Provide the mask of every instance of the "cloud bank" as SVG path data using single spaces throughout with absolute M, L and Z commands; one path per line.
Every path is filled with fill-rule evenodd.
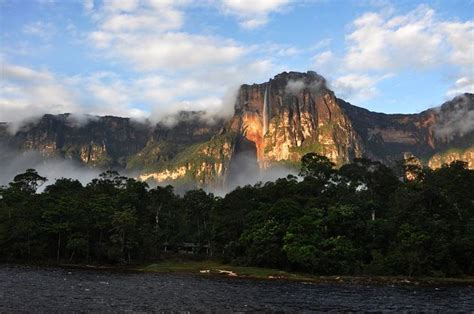
M 465 92 L 474 93 L 474 21 L 461 22 L 457 21 L 442 20 L 433 9 L 426 5 L 420 5 L 415 9 L 403 15 L 396 15 L 392 8 L 386 9 L 379 12 L 367 12 L 354 20 L 346 37 L 346 49 L 345 53 L 337 55 L 330 49 L 315 55 L 313 59 L 315 66 L 322 69 L 336 68 L 338 74 L 332 74 L 332 86 L 337 93 L 354 101 L 365 101 L 379 94 L 377 87 L 378 83 L 405 70 L 426 71 L 448 65 L 452 70 L 451 75 L 456 77 L 455 82 L 446 93 L 446 97 L 450 98 Z
M 224 12 L 235 16 L 238 18 L 240 26 L 246 29 L 254 29 L 262 26 L 268 23 L 270 13 L 278 12 L 287 7 L 290 2 L 289 0 L 224 0 L 221 5 Z
M 17 64 L 4 56 L 0 56 L 1 67 L 0 104 L 0 121 L 8 121 L 18 126 L 22 121 L 38 117 L 45 113 L 55 114 L 68 112 L 80 114 L 125 116 L 140 119 L 148 118 L 154 122 L 158 122 L 182 110 L 205 110 L 211 115 L 227 116 L 233 113 L 235 99 L 231 97 L 240 85 L 251 80 L 265 80 L 273 74 L 275 67 L 271 60 L 263 57 L 255 57 L 254 47 L 248 47 L 231 39 L 210 35 L 196 34 L 184 31 L 186 20 L 186 10 L 196 4 L 186 1 L 122 0 L 118 1 L 84 1 L 84 11 L 91 21 L 92 28 L 79 36 L 81 44 L 90 46 L 92 57 L 123 67 L 127 72 L 100 71 L 69 75 L 57 73 L 49 69 Z M 41 37 L 53 24 L 39 22 L 26 25 L 22 31 Z M 270 2 L 259 4 L 258 12 L 269 12 L 281 6 Z M 238 11 L 237 6 L 228 4 Z

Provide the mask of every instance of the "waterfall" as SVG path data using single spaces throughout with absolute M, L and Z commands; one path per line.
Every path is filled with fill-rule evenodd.
M 269 114 L 268 109 L 268 99 L 267 101 L 268 95 L 268 87 L 266 87 L 264 95 L 263 112 L 263 135 L 265 136 L 268 130 L 268 118 Z

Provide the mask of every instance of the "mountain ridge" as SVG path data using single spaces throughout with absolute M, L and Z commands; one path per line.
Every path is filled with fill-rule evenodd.
M 355 106 L 337 97 L 327 86 L 325 78 L 313 71 L 307 72 L 284 72 L 261 84 L 245 84 L 240 87 L 234 106 L 234 115 L 229 119 L 219 118 L 208 124 L 202 112 L 180 112 L 175 118 L 175 125 L 142 123 L 129 118 L 109 116 L 91 118 L 81 124 L 66 114 L 58 115 L 45 115 L 35 123 L 31 122 L 12 135 L 7 132 L 7 124 L 0 124 L 0 142 L 7 147 L 20 151 L 35 150 L 48 157 L 55 156 L 75 160 L 89 167 L 124 169 L 138 171 L 140 179 L 185 184 L 195 183 L 199 186 L 228 184 L 230 179 L 239 175 L 245 177 L 247 172 L 243 167 L 249 167 L 249 173 L 278 166 L 296 166 L 301 156 L 308 152 L 313 151 L 326 156 L 339 166 L 359 157 L 366 157 L 389 164 L 401 159 L 408 153 L 417 156 L 430 166 L 437 167 L 445 160 L 465 159 L 470 167 L 474 167 L 474 133 L 470 123 L 474 113 L 474 94 L 464 94 L 444 103 L 440 107 L 428 109 L 416 114 L 389 114 L 372 112 L 364 108 Z

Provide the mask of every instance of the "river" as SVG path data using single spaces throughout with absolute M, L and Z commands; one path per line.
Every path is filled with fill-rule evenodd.
M 221 277 L 208 277 L 180 274 L 160 274 L 124 272 L 100 271 L 77 269 L 0 265 L 0 312 L 32 311 L 36 312 L 65 311 L 99 312 L 110 311 L 126 311 L 139 312 L 160 311 L 241 312 L 254 311 L 277 312 L 360 311 L 464 311 L 469 312 L 474 311 L 474 288 L 465 286 L 426 287 L 416 286 L 340 284 L 312 284 L 299 282 L 277 281 L 267 281 Z

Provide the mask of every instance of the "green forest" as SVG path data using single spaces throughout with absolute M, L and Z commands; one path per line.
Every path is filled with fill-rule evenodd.
M 9 185 L 0 188 L 0 259 L 4 261 L 52 261 L 73 263 L 136 264 L 165 259 L 175 253 L 205 259 L 214 259 L 234 265 L 269 267 L 320 275 L 356 275 L 461 276 L 474 274 L 474 171 L 467 169 L 467 163 L 457 161 L 434 170 L 406 161 L 392 168 L 368 159 L 356 159 L 351 163 L 338 168 L 325 157 L 310 153 L 302 157 L 300 175 L 237 188 L 223 197 L 217 197 L 200 189 L 178 195 L 171 186 L 150 188 L 146 183 L 122 176 L 117 171 L 106 171 L 85 186 L 76 180 L 61 178 L 37 192 L 47 179 L 33 169 L 17 175 Z

